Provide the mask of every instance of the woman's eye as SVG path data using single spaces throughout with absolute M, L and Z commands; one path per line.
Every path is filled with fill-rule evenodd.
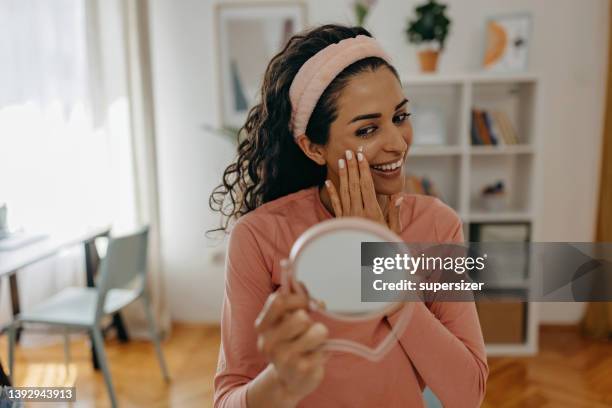
M 404 112 L 394 117 L 394 122 L 396 123 L 400 123 L 406 120 L 411 114 L 411 113 Z
M 356 135 L 359 137 L 365 137 L 371 134 L 372 133 L 376 130 L 376 127 L 371 126 L 369 127 L 368 127 L 357 130 Z

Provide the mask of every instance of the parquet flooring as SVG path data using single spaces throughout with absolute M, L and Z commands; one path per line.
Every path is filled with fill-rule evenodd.
M 612 407 L 612 341 L 597 341 L 582 338 L 574 327 L 544 326 L 540 332 L 540 353 L 532 357 L 489 358 L 490 371 L 484 408 L 541 408 L 595 408 Z M 219 340 L 219 327 L 178 324 L 173 329 L 172 336 L 163 345 L 173 380 L 168 386 L 163 382 L 151 344 L 145 341 L 133 341 L 124 345 L 113 339 L 107 339 L 107 352 L 116 389 L 122 407 L 202 407 L 212 406 L 213 378 L 216 366 Z M 17 354 L 17 384 L 75 385 L 77 390 L 77 407 L 107 407 L 108 401 L 101 374 L 93 371 L 87 341 L 82 337 L 72 342 L 72 365 L 66 374 L 63 359 L 63 348 L 61 344 L 27 349 L 20 347 Z M 0 358 L 6 363 L 6 337 L 0 339 Z M 61 406 L 46 403 L 44 407 Z

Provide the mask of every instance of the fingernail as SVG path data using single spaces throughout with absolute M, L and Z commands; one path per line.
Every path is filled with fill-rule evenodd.
M 361 161 L 359 162 L 363 161 L 363 154 L 360 152 L 358 152 L 357 155 L 358 161 Z
M 314 329 L 323 334 L 327 334 L 328 333 L 328 329 L 327 328 L 324 324 L 320 322 L 316 322 L 315 324 L 314 322 L 313 329 Z
M 395 206 L 398 207 L 401 203 L 403 199 L 403 197 L 399 197 L 395 202 Z
M 350 150 L 346 150 L 346 156 L 347 160 L 351 160 L 352 158 L 352 152 Z
M 327 187 L 329 188 L 331 184 L 330 180 L 326 180 L 325 183 L 326 187 Z
M 344 159 L 339 159 L 339 168 L 342 169 L 345 167 L 345 163 Z

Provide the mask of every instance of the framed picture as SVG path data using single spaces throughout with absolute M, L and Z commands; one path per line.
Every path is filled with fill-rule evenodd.
M 221 113 L 220 123 L 224 128 L 237 129 L 244 124 L 249 109 L 255 104 L 267 65 L 274 55 L 283 49 L 289 38 L 294 34 L 304 29 L 306 12 L 305 4 L 297 2 L 253 2 L 237 3 L 233 2 L 216 5 L 216 25 L 218 57 L 218 77 Z
M 500 72 L 511 72 L 524 71 L 527 69 L 528 53 L 531 29 L 531 15 L 524 13 L 498 16 L 489 18 L 486 23 L 486 44 L 483 61 L 483 67 L 485 71 Z
M 420 105 L 415 103 L 412 109 L 412 114 L 411 121 L 413 129 L 414 138 L 413 143 L 415 146 L 436 145 L 443 145 L 447 144 L 446 125 L 446 118 L 442 109 L 436 106 Z

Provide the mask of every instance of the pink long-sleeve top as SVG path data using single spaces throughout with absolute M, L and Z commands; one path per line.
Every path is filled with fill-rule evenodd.
M 415 303 L 413 315 L 398 342 L 382 360 L 375 363 L 349 353 L 334 353 L 328 361 L 323 381 L 315 391 L 300 402 L 299 407 L 424 407 L 422 391 L 428 385 L 445 407 L 478 407 L 484 397 L 488 372 L 484 343 L 474 302 Z M 248 384 L 269 364 L 257 349 L 254 322 L 269 295 L 280 286 L 280 259 L 287 258 L 294 241 L 309 227 L 333 216 L 321 202 L 318 187 L 311 187 L 272 201 L 241 217 L 231 231 L 226 262 L 226 281 L 221 323 L 221 343 L 217 371 L 214 381 L 214 407 L 247 407 L 246 396 Z M 438 199 L 426 196 L 406 194 L 400 208 L 401 236 L 406 242 L 463 242 L 462 222 L 454 211 Z M 395 314 L 362 324 L 325 321 L 331 337 L 343 337 L 373 345 L 389 333 L 399 314 Z

